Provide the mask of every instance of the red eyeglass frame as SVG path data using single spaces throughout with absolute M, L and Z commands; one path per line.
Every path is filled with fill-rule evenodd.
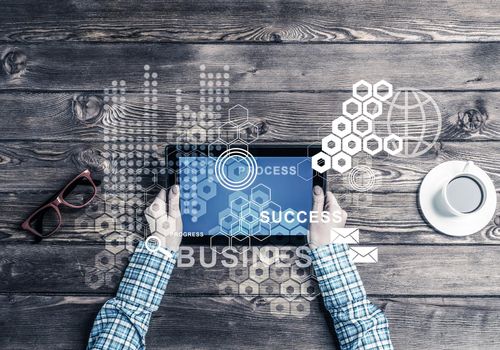
M 97 193 L 97 187 L 93 179 L 92 179 L 90 170 L 86 169 L 81 173 L 74 178 L 59 192 L 56 198 L 43 205 L 33 212 L 21 225 L 23 229 L 39 237 L 44 238 L 48 237 L 59 231 L 62 225 L 62 216 L 60 211 L 59 206 L 63 205 L 75 209 L 79 209 L 89 205 L 95 197 Z M 83 178 L 87 179 L 93 188 L 93 193 L 91 197 L 88 201 L 81 205 L 75 205 L 68 202 L 64 200 L 63 196 L 67 189 Z M 56 213 L 58 220 L 58 224 L 56 228 L 51 232 L 47 234 L 42 234 L 32 227 L 30 223 L 36 215 L 37 215 L 42 211 L 48 208 L 53 208 Z

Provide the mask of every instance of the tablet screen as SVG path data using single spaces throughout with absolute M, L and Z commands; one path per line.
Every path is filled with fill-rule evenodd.
M 217 235 L 223 233 L 232 236 L 306 235 L 309 223 L 307 218 L 312 206 L 312 188 L 313 184 L 310 158 L 304 157 L 285 157 L 259 156 L 255 157 L 257 168 L 255 180 L 246 188 L 239 190 L 229 189 L 218 181 L 215 171 L 215 158 L 200 155 L 199 157 L 179 157 L 179 183 L 181 191 L 181 209 L 183 217 L 184 231 L 186 235 Z M 235 164 L 232 173 L 234 177 L 244 179 L 246 175 L 245 163 Z M 298 170 L 300 165 L 300 177 Z

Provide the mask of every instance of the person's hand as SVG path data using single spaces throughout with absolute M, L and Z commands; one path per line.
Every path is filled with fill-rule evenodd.
M 324 245 L 327 245 L 331 243 L 331 236 L 330 232 L 332 228 L 344 228 L 347 218 L 347 213 L 339 206 L 338 202 L 332 192 L 328 191 L 325 196 L 323 189 L 319 186 L 315 186 L 313 190 L 313 211 L 318 212 L 318 216 L 319 220 L 311 221 L 308 238 L 309 245 L 311 249 L 314 249 Z M 329 217 L 329 222 L 323 222 L 321 212 L 326 212 L 325 216 Z
M 152 235 L 160 239 L 161 245 L 163 248 L 167 248 L 175 252 L 178 250 L 181 243 L 183 230 L 182 220 L 179 206 L 180 198 L 180 193 L 178 184 L 171 187 L 168 196 L 168 212 L 167 209 L 166 191 L 162 189 L 153 202 L 145 211 L 145 215 Z

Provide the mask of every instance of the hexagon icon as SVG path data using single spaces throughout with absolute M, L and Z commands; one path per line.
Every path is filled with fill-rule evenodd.
M 274 264 L 270 266 L 270 278 L 275 281 L 279 283 L 285 282 L 285 281 L 289 280 L 290 276 L 290 267 L 286 266 L 283 266 L 283 264 Z
M 238 283 L 240 283 L 248 279 L 249 275 L 249 272 L 247 267 L 242 266 L 238 265 L 237 267 L 233 268 L 230 269 L 229 274 L 230 279 Z
M 275 295 L 279 294 L 279 284 L 271 279 L 268 279 L 263 282 L 259 284 L 259 295 L 263 296 L 268 295 Z
M 239 126 L 239 135 L 241 140 L 249 144 L 250 144 L 258 140 L 259 136 L 259 127 L 256 125 L 249 122 L 247 122 Z
M 103 214 L 96 219 L 94 223 L 95 225 L 95 230 L 99 233 L 105 235 L 115 231 L 115 222 L 113 218 L 108 215 L 104 214 Z
M 402 151 L 403 149 L 403 141 L 398 135 L 392 134 L 385 138 L 384 139 L 384 150 L 388 153 L 392 155 L 396 155 Z
M 250 278 L 258 283 L 260 283 L 264 281 L 269 278 L 269 266 L 262 262 L 257 262 L 253 264 L 252 264 L 249 269 L 249 276 Z
M 333 134 L 341 138 L 346 136 L 350 134 L 352 129 L 351 122 L 350 120 L 343 116 L 341 116 L 336 118 L 336 119 L 332 121 L 332 130 Z
M 382 102 L 372 97 L 363 103 L 363 114 L 371 119 L 374 119 L 381 115 L 383 110 Z
M 299 267 L 295 262 L 291 267 L 291 279 L 292 279 L 300 283 L 307 281 L 311 276 L 312 274 L 312 270 L 311 266 L 307 267 Z
M 343 113 L 343 115 L 349 118 L 349 119 L 353 119 L 357 117 L 362 114 L 363 107 L 362 106 L 362 102 L 361 102 L 354 98 L 350 98 L 344 102 L 343 103 L 342 107 Z
M 310 168 L 312 168 L 310 159 L 305 159 L 303 160 L 297 164 L 297 175 L 304 180 L 307 181 L 311 180 L 313 177 L 313 173 Z
M 363 151 L 372 156 L 382 151 L 383 147 L 383 143 L 381 138 L 374 134 L 373 134 L 363 139 Z
M 207 153 L 209 157 L 213 158 L 217 158 L 220 154 L 227 150 L 228 148 L 227 142 L 221 139 L 216 139 L 216 140 L 209 144 L 207 149 Z
M 337 153 L 341 150 L 341 139 L 333 134 L 329 134 L 331 135 L 328 135 L 322 139 L 322 151 L 331 156 Z
M 218 138 L 225 141 L 227 143 L 231 143 L 238 139 L 239 137 L 239 132 L 237 124 L 234 123 L 230 121 L 223 124 L 218 128 Z
M 100 252 L 95 256 L 95 265 L 98 270 L 107 270 L 113 267 L 114 265 L 114 255 L 110 252 L 106 250 L 104 250 Z
M 326 171 L 331 168 L 331 157 L 327 155 L 327 154 L 323 152 L 318 153 L 312 157 L 312 168 L 318 172 L 321 173 L 327 172 Z
M 268 265 L 272 265 L 275 262 L 279 260 L 279 248 L 274 246 L 264 246 L 259 250 L 259 254 L 258 256 L 260 261 L 261 261 Z
M 225 281 L 219 284 L 219 290 L 221 294 L 226 295 L 234 295 L 238 293 L 238 284 L 235 282 L 231 281 L 227 280 L 229 281 Z
M 384 80 L 382 80 L 373 85 L 373 96 L 379 100 L 384 101 L 392 97 L 393 93 L 393 85 Z
M 236 226 L 239 226 L 239 218 L 235 215 L 231 213 L 221 219 L 219 223 L 221 229 L 224 233 L 229 234 L 234 234 L 239 230 L 236 230 Z
M 297 299 L 291 301 L 290 304 L 290 315 L 295 316 L 293 317 L 303 318 L 309 315 L 310 313 L 310 305 L 308 301 L 303 298 L 295 298 Z
M 364 80 L 359 81 L 353 85 L 353 96 L 357 99 L 361 101 L 364 101 L 371 97 L 372 97 L 372 85 Z
M 243 212 L 247 210 L 249 207 L 249 203 L 248 199 L 242 196 L 236 198 L 230 202 L 230 207 L 232 212 L 238 215 Z
M 254 281 L 249 279 L 244 281 L 239 285 L 239 295 L 248 300 L 250 300 L 257 296 L 258 296 L 259 290 L 259 285 Z
M 342 152 L 332 157 L 332 169 L 338 171 L 339 173 L 343 173 L 350 169 L 352 166 L 352 161 L 350 156 L 343 152 Z
M 97 289 L 103 286 L 104 284 L 104 272 L 100 272 L 96 269 L 94 268 L 85 268 L 85 274 L 84 276 L 85 282 L 89 287 L 93 289 Z
M 320 293 L 319 287 L 317 281 L 312 278 L 307 280 L 301 284 L 301 296 L 310 301 L 315 299 Z
M 283 282 L 280 286 L 280 295 L 289 300 L 293 300 L 294 299 L 299 295 L 300 295 L 300 284 L 297 282 L 293 280 L 289 279 L 289 280 Z
M 281 297 L 276 297 L 278 298 L 273 299 L 270 304 L 271 313 L 277 317 L 281 318 L 290 315 L 290 304 L 285 298 Z
M 371 119 L 365 116 L 360 116 L 353 121 L 353 132 L 359 136 L 364 137 L 370 134 L 373 130 L 373 124 Z
M 249 113 L 248 114 L 248 109 L 239 104 L 236 105 L 229 109 L 228 113 L 229 117 L 229 121 L 235 123 L 240 124 L 248 121 L 248 117 Z
M 351 134 L 342 140 L 342 151 L 352 156 L 362 151 L 362 143 L 361 139 L 357 136 L 353 134 Z
M 208 180 L 210 179 L 205 179 L 198 185 L 197 189 L 197 193 L 200 198 L 207 201 L 214 197 L 216 195 L 216 191 L 217 187 L 215 182 L 211 181 Z
M 126 237 L 120 233 L 118 232 L 114 232 L 105 237 L 105 246 L 106 250 L 113 254 L 116 254 L 122 251 L 126 248 Z
M 262 184 L 258 184 L 258 185 L 252 188 L 251 191 L 251 195 L 250 197 L 253 202 L 260 206 L 263 206 L 267 204 L 271 201 L 271 189 L 268 187 Z

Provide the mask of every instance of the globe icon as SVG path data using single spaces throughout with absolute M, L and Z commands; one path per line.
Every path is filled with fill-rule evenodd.
M 430 95 L 420 90 L 412 88 L 400 88 L 394 95 L 392 99 L 388 104 L 389 106 L 387 114 L 387 129 L 390 134 L 395 134 L 401 137 L 403 141 L 403 150 L 395 156 L 411 158 L 419 156 L 425 153 L 434 146 L 440 135 L 442 126 L 441 112 L 437 104 Z

